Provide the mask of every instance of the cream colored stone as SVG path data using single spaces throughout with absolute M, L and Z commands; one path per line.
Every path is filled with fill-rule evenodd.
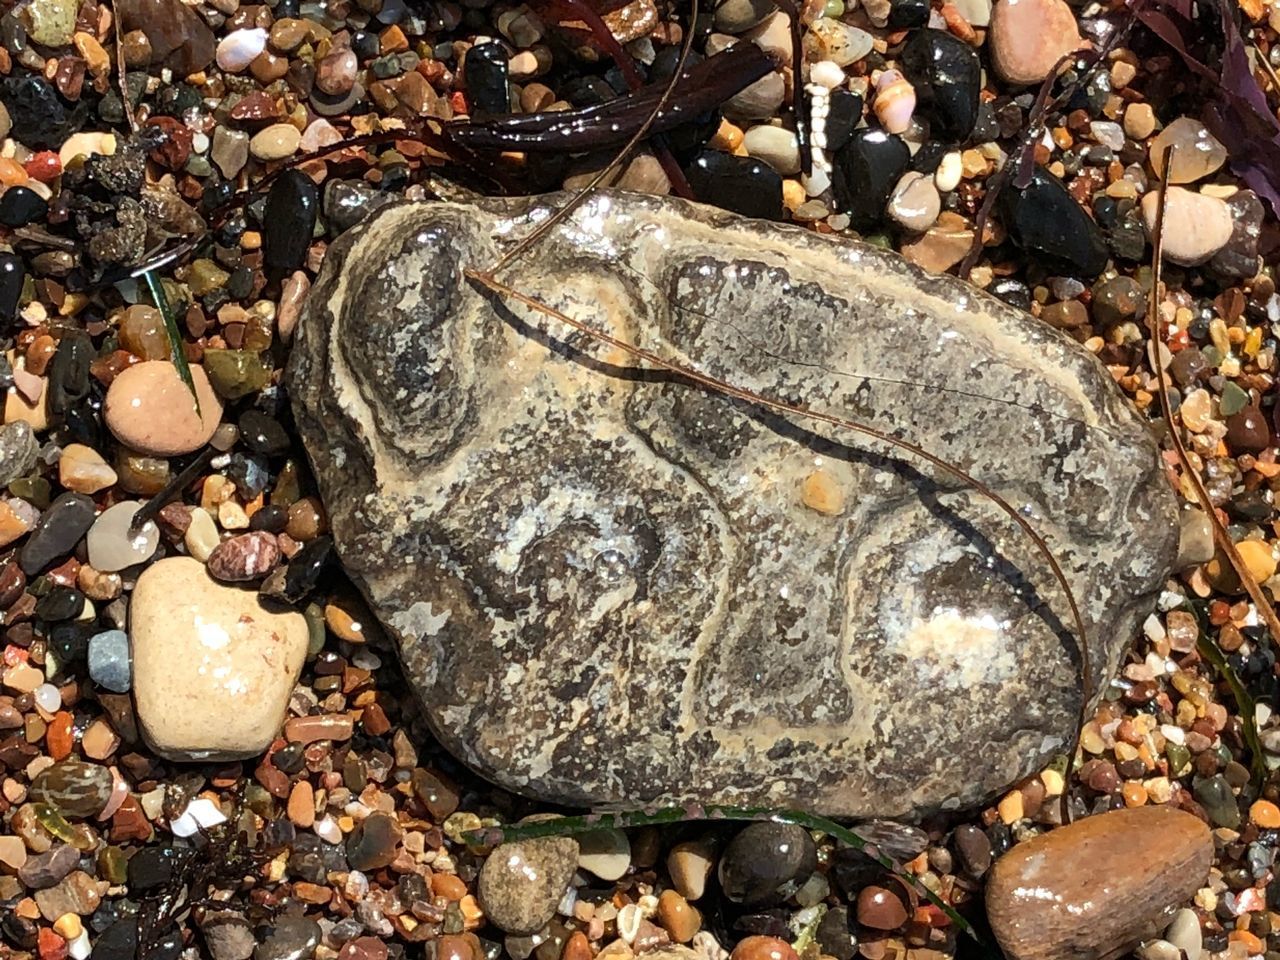
M 87 446 L 73 442 L 65 447 L 59 460 L 59 482 L 67 489 L 86 494 L 92 494 L 116 484 L 118 476 L 98 452 Z
M 115 377 L 107 393 L 104 408 L 104 420 L 117 439 L 130 448 L 151 456 L 168 457 L 192 452 L 207 444 L 221 420 L 222 403 L 214 392 L 202 367 L 194 364 L 190 369 L 199 399 L 200 413 L 196 412 L 189 389 L 180 378 L 174 363 L 157 360 L 143 362 L 125 370 Z
M 256 593 L 220 584 L 210 578 L 199 560 L 175 556 L 153 564 L 138 579 L 130 608 L 130 634 L 133 663 L 133 684 L 138 720 L 147 740 L 158 754 L 172 760 L 189 761 L 244 759 L 260 754 L 278 733 L 308 648 L 308 629 L 301 613 L 273 611 L 260 604 Z
M 1012 84 L 1027 85 L 1040 83 L 1051 74 L 1063 57 L 1082 47 L 1083 43 L 1073 11 L 1063 0 L 998 0 L 993 9 L 987 38 L 995 71 Z
M 1163 255 L 1166 260 L 1182 266 L 1196 265 L 1207 261 L 1230 241 L 1234 227 L 1231 211 L 1227 204 L 1217 197 L 1207 196 L 1184 188 L 1170 186 L 1168 190 L 1167 205 L 1163 233 Z M 1157 191 L 1151 191 L 1144 196 L 1141 203 L 1142 212 L 1149 236 L 1154 237 L 1159 199 Z

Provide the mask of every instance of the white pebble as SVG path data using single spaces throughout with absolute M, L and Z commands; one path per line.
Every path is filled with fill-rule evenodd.
M 62 701 L 58 688 L 47 682 L 37 687 L 33 694 L 36 705 L 41 709 L 49 713 L 54 713 L 60 708 Z
M 797 138 L 794 132 L 768 125 L 759 125 L 748 130 L 744 137 L 743 145 L 750 156 L 768 163 L 773 169 L 784 176 L 797 173 L 800 169 L 800 156 Z
M 830 173 L 815 164 L 811 174 L 802 178 L 802 182 L 809 197 L 819 197 L 831 187 Z
M 844 70 L 837 64 L 830 60 L 822 60 L 813 64 L 810 68 L 810 81 L 829 90 L 835 89 L 843 84 L 845 80 Z
M 269 33 L 264 28 L 236 29 L 221 40 L 216 49 L 215 60 L 222 70 L 233 73 L 237 73 L 247 68 L 265 49 Z
M 874 48 L 874 40 L 871 34 L 857 27 L 829 18 L 823 17 L 814 22 L 810 28 L 809 39 L 814 46 L 817 57 L 835 62 L 839 66 L 847 66 L 865 58 Z
M 961 154 L 957 151 L 953 151 L 944 155 L 934 175 L 935 186 L 941 193 L 948 193 L 956 189 L 962 179 L 963 165 Z
M 631 945 L 637 937 L 643 917 L 639 906 L 632 903 L 624 906 L 619 910 L 616 922 L 618 935 L 626 944 Z
M 1160 732 L 1168 741 L 1177 745 L 1185 745 L 1185 731 L 1181 728 L 1172 724 L 1165 724 L 1160 727 Z
M 86 960 L 92 954 L 92 948 L 87 930 L 82 927 L 80 934 L 67 943 L 67 948 L 68 956 L 73 960 Z
M 313 831 L 322 839 L 331 844 L 339 844 L 342 840 L 342 832 L 336 821 L 331 817 L 326 817 L 316 822 L 313 826 Z
M 197 132 L 193 135 L 192 144 L 192 149 L 195 154 L 203 154 L 209 149 L 210 141 L 208 135 L 202 132 Z
M 184 812 L 170 823 L 170 829 L 174 836 L 181 838 L 189 837 L 225 822 L 227 818 L 211 799 L 199 797 L 190 802 Z

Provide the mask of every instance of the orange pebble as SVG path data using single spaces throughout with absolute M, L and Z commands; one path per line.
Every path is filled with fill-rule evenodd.
M 731 954 L 730 960 L 799 960 L 798 954 L 788 943 L 778 938 L 759 935 L 753 935 L 745 938 L 736 945 Z
M 1257 825 L 1265 829 L 1280 829 L 1280 807 L 1269 801 L 1259 799 L 1250 806 L 1250 819 Z
M 1231 943 L 1241 943 L 1249 956 L 1260 955 L 1264 952 L 1265 948 L 1259 937 L 1252 933 L 1246 930 L 1235 930 L 1230 933 L 1228 938 Z
M 467 893 L 467 886 L 459 877 L 450 874 L 434 873 L 430 879 L 432 894 L 450 901 L 460 901 Z
M 46 744 L 50 757 L 56 761 L 66 759 L 71 753 L 74 744 L 73 717 L 68 711 L 58 711 L 49 723 L 46 735 Z
M 17 161 L 10 158 L 0 158 L 0 185 L 8 186 L 23 185 L 27 183 L 29 178 L 25 169 Z
M 1148 793 L 1143 784 L 1137 781 L 1126 781 L 1122 788 L 1122 793 L 1126 806 L 1131 807 L 1137 807 L 1145 805 L 1148 799 Z

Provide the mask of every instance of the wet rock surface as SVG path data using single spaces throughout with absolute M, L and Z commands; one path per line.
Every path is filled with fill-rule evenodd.
M 441 741 L 476 769 L 516 791 L 587 805 L 693 799 L 793 805 L 835 814 L 901 816 L 974 803 L 1039 766 L 1068 742 L 1082 696 L 1075 647 L 1062 623 L 1064 602 L 1035 549 L 983 498 L 898 450 L 783 421 L 657 377 L 651 382 L 618 376 L 628 359 L 575 337 L 548 353 L 546 337 L 512 329 L 538 319 L 458 284 L 457 263 L 490 263 L 501 249 L 495 237 L 528 229 L 521 204 L 474 209 L 403 204 L 383 209 L 331 248 L 301 326 L 289 376 L 295 416 L 327 501 L 338 554 L 399 642 L 408 674 Z M 679 360 L 769 395 L 800 390 L 814 406 L 905 435 L 981 477 L 1034 515 L 1065 568 L 1088 625 L 1096 691 L 1173 563 L 1178 524 L 1151 438 L 1094 359 L 1061 335 L 947 278 L 929 278 L 892 255 L 667 201 L 603 195 L 575 214 L 575 242 L 555 233 L 542 252 L 549 303 L 648 346 L 660 335 Z M 609 259 L 640 266 L 664 294 L 595 259 L 600 205 L 623 230 Z M 631 217 L 667 227 L 675 247 L 630 234 Z M 878 321 L 887 302 L 912 316 L 910 340 Z M 891 381 L 866 375 L 869 356 L 895 356 L 902 366 Z

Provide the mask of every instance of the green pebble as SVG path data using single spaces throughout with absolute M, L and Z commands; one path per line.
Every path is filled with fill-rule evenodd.
M 231 275 L 211 260 L 203 258 L 193 262 L 188 273 L 187 284 L 194 296 L 203 296 L 216 290 L 225 285 Z
M 8 487 L 10 493 L 15 496 L 28 501 L 41 510 L 47 509 L 51 502 L 51 487 L 48 481 L 39 476 L 17 478 L 11 482 Z
M 1230 416 L 1247 407 L 1250 401 L 1249 394 L 1233 382 L 1229 381 L 1224 388 L 1220 401 L 1220 414 L 1225 417 Z
M 823 10 L 823 16 L 830 18 L 839 18 L 845 13 L 845 5 L 844 0 L 828 0 Z
M 1181 776 L 1189 771 L 1191 763 L 1191 754 L 1186 746 L 1168 742 L 1166 746 L 1166 754 L 1169 762 L 1170 776 Z
M 272 372 L 271 366 L 263 362 L 261 355 L 252 351 L 217 349 L 206 349 L 203 358 L 203 365 L 213 388 L 224 399 L 235 400 L 260 391 L 269 383 Z
M 324 613 L 319 604 L 312 603 L 308 605 L 304 612 L 304 618 L 307 624 L 309 639 L 307 653 L 307 660 L 313 659 L 324 647 L 326 636 Z
M 1210 344 L 1201 348 L 1201 352 L 1204 358 L 1209 362 L 1211 366 L 1216 367 L 1221 364 L 1223 357 L 1216 347 Z
M 79 0 L 35 0 L 23 11 L 30 39 L 43 46 L 54 47 L 66 46 L 71 43 L 75 29 Z
M 113 885 L 119 885 L 125 883 L 127 879 L 127 859 L 120 848 L 116 846 L 105 846 L 98 852 L 96 859 L 99 876 Z

